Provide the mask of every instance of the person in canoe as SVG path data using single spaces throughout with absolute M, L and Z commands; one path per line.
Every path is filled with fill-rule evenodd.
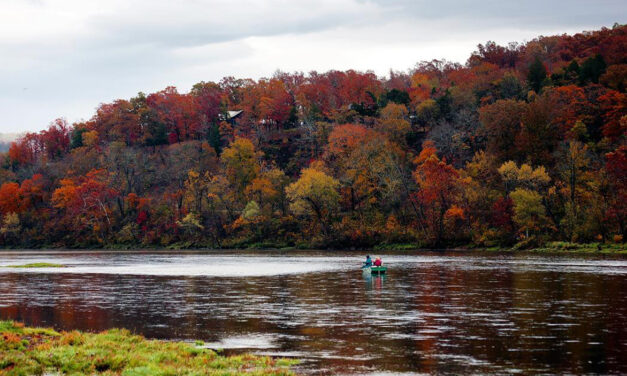
M 372 265 L 372 260 L 370 256 L 371 255 L 367 255 L 366 260 L 363 267 L 366 268 L 371 267 Z
M 374 262 L 374 266 L 377 267 L 383 266 L 382 265 L 382 261 L 380 257 L 377 257 Z

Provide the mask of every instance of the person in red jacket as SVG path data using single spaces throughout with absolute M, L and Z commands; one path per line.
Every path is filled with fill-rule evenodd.
M 374 266 L 377 267 L 383 266 L 382 265 L 382 261 L 380 257 L 377 257 L 374 262 Z

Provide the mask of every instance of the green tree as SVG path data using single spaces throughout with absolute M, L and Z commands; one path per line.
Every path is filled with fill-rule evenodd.
M 577 240 L 578 234 L 581 235 L 585 226 L 582 220 L 586 217 L 586 213 L 582 213 L 582 207 L 585 203 L 589 195 L 586 188 L 588 177 L 586 172 L 590 162 L 587 154 L 588 150 L 587 146 L 577 141 L 571 141 L 568 146 L 562 150 L 562 155 L 561 162 L 558 166 L 559 175 L 563 183 L 562 195 L 566 197 L 565 215 L 562 221 L 562 227 L 571 241 Z
M 598 83 L 601 75 L 605 72 L 607 65 L 604 60 L 604 59 L 600 54 L 596 54 L 596 55 L 585 60 L 581 66 L 579 78 L 582 85 L 588 82 Z
M 242 217 L 248 220 L 253 219 L 259 216 L 261 213 L 259 205 L 254 201 L 249 201 L 244 209 L 242 213 Z
M 229 147 L 224 150 L 221 156 L 221 160 L 225 167 L 227 177 L 229 181 L 235 188 L 239 199 L 244 200 L 244 193 L 246 188 L 258 175 L 260 170 L 259 159 L 263 153 L 257 152 L 251 140 L 244 138 L 236 138 Z
M 528 237 L 530 233 L 538 231 L 547 221 L 545 209 L 544 205 L 542 203 L 542 197 L 539 193 L 523 188 L 519 188 L 512 192 L 510 196 L 514 203 L 514 221 L 525 234 Z
M 410 132 L 411 128 L 408 118 L 408 111 L 404 105 L 393 103 L 388 103 L 388 105 L 380 111 L 380 119 L 378 127 L 383 133 L 389 135 L 390 139 L 401 145 L 406 144 L 406 135 Z
M 221 135 L 219 130 L 219 126 L 216 124 L 212 124 L 209 129 L 207 137 L 208 139 L 209 145 L 215 149 L 216 155 L 220 156 L 220 155 L 222 151 L 222 144 Z
M 519 167 L 512 160 L 504 163 L 499 167 L 498 171 L 505 185 L 506 192 L 509 192 L 519 187 L 534 190 L 538 190 L 546 187 L 550 181 L 550 177 L 543 166 L 540 166 L 534 169 L 529 164 L 524 164 Z
M 309 216 L 316 218 L 326 236 L 329 234 L 329 218 L 338 205 L 340 196 L 337 191 L 340 184 L 339 181 L 319 170 L 312 168 L 307 168 L 302 171 L 299 179 L 295 182 L 286 187 L 286 194 L 290 201 L 290 208 L 295 214 Z
M 0 234 L 8 241 L 19 241 L 19 234 L 21 231 L 21 226 L 20 219 L 17 213 L 7 213 L 4 218 L 2 222 L 2 226 L 0 228 Z
M 430 127 L 434 126 L 436 122 L 440 117 L 441 113 L 438 104 L 435 100 L 431 99 L 427 99 L 418 104 L 415 109 L 417 120 L 421 126 L 426 127 Z
M 539 93 L 542 87 L 543 83 L 547 76 L 547 72 L 545 67 L 539 57 L 536 57 L 529 67 L 529 70 L 527 78 L 529 83 L 530 88 L 534 90 L 537 93 Z

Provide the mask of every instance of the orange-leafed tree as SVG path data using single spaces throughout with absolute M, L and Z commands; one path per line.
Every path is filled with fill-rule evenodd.
M 20 187 L 18 183 L 12 182 L 8 182 L 0 186 L 0 214 L 5 215 L 9 213 L 18 213 L 23 211 L 22 200 L 20 192 Z
M 374 132 L 361 125 L 353 124 L 344 124 L 334 127 L 330 134 L 328 139 L 327 156 L 334 160 L 343 158 L 348 156 L 355 147 L 361 143 L 365 142 L 368 138 L 372 136 Z
M 32 207 L 36 208 L 45 206 L 49 197 L 45 189 L 45 180 L 42 174 L 34 174 L 32 177 L 23 181 L 20 186 L 20 194 L 22 201 L 22 205 L 26 211 Z
M 96 110 L 96 114 L 89 125 L 101 135 L 106 135 L 110 141 L 119 141 L 124 142 L 128 145 L 133 145 L 139 142 L 142 136 L 142 129 L 140 119 L 140 114 L 129 100 L 117 100 L 112 103 L 103 104 Z
M 45 204 L 45 195 L 43 177 L 41 174 L 35 174 L 32 178 L 24 180 L 21 185 L 15 182 L 8 182 L 0 186 L 0 215 L 11 213 L 21 213 L 28 210 L 33 207 L 41 206 Z
M 420 208 L 421 218 L 419 218 L 420 225 L 429 243 L 435 246 L 441 245 L 444 239 L 445 221 L 446 217 L 457 218 L 463 217 L 463 210 L 456 205 L 458 201 L 460 192 L 459 187 L 459 173 L 455 168 L 437 156 L 437 151 L 432 141 L 428 141 L 423 144 L 423 149 L 415 161 L 417 167 L 414 173 L 414 178 L 418 186 L 418 192 L 415 193 L 414 198 Z

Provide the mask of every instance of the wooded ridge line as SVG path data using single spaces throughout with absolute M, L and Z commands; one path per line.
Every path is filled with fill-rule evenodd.
M 219 82 L 199 82 L 186 94 L 173 87 L 100 105 L 91 120 L 70 124 L 58 118 L 45 130 L 20 136 L 0 157 L 0 245 L 7 247 L 104 247 L 109 245 L 204 247 L 326 247 L 341 248 L 407 244 L 419 247 L 449 247 L 464 246 L 537 248 L 549 241 L 623 244 L 627 225 L 627 94 L 627 26 L 617 25 L 590 32 L 537 38 L 524 44 L 501 46 L 491 42 L 479 46 L 464 65 L 438 60 L 418 63 L 413 69 L 378 78 L 373 72 L 344 71 L 277 73 L 270 78 L 255 80 L 226 77 Z

